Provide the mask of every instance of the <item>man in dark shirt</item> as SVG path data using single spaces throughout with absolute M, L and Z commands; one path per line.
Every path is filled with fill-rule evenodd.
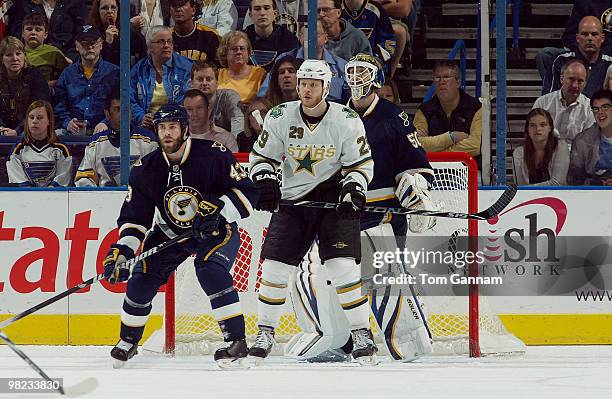
M 206 26 L 195 23 L 195 18 L 200 12 L 200 8 L 196 0 L 170 0 L 170 13 L 175 23 L 173 34 L 174 50 L 178 52 L 182 55 L 194 61 L 198 60 L 211 62 L 218 65 L 216 52 L 220 42 L 220 38 L 217 32 L 213 29 Z
M 272 0 L 251 0 L 249 10 L 253 23 L 244 29 L 251 42 L 253 49 L 253 53 L 251 57 L 253 63 L 265 68 L 269 72 L 273 65 L 277 55 L 301 46 L 298 39 L 285 25 L 280 25 L 273 23 L 278 12 L 276 2 Z

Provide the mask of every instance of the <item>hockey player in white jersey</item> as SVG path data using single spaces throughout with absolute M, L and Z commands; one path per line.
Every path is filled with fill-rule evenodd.
M 360 260 L 359 213 L 366 201 L 365 193 L 373 173 L 373 164 L 363 124 L 357 114 L 349 108 L 325 100 L 330 88 L 332 75 L 329 66 L 323 61 L 306 59 L 297 72 L 299 101 L 280 104 L 269 111 L 262 130 L 250 156 L 250 174 L 260 194 L 258 208 L 273 213 L 262 251 L 263 262 L 258 304 L 258 317 L 259 331 L 256 341 L 249 351 L 249 356 L 257 362 L 268 356 L 274 346 L 274 331 L 287 296 L 289 278 L 313 242 L 318 236 L 321 260 L 328 270 L 330 279 L 337 292 L 339 300 L 350 326 L 354 358 L 363 364 L 376 364 L 376 349 L 369 326 L 368 298 L 362 294 L 360 271 L 357 264 Z M 300 199 L 340 203 L 336 209 L 317 209 L 278 205 L 281 198 L 291 200 Z M 282 188 L 277 179 L 277 167 L 282 169 Z
M 393 103 L 378 97 L 374 90 L 384 84 L 383 66 L 374 56 L 359 53 L 346 64 L 346 75 L 352 96 L 349 106 L 359 114 L 365 126 L 375 166 L 374 176 L 368 188 L 367 197 L 368 205 L 396 207 L 400 206 L 411 209 L 433 209 L 428 190 L 434 176 L 425 152 L 418 141 L 414 127 L 403 110 Z M 334 293 L 327 286 L 326 270 L 310 262 L 306 267 L 302 266 L 291 288 L 292 303 L 300 326 L 304 332 L 293 337 L 286 347 L 286 354 L 299 359 L 314 361 L 338 361 L 346 358 L 345 353 L 350 353 L 350 340 L 346 346 L 348 331 Z M 429 330 L 419 301 L 413 294 L 413 289 L 404 289 L 392 294 L 390 287 L 378 286 L 372 291 L 371 308 L 383 341 L 393 359 L 403 361 L 410 361 L 432 352 Z M 413 233 L 421 233 L 434 226 L 435 218 L 413 214 L 408 222 L 405 216 L 366 212 L 361 215 L 361 229 L 365 244 L 362 253 L 364 259 L 372 259 L 366 253 L 371 251 L 394 252 L 398 247 L 403 248 L 408 228 Z M 377 272 L 405 272 L 400 264 L 391 264 L 388 269 Z M 317 292 L 315 300 L 303 300 L 312 297 L 311 292 Z M 317 259 L 313 254 L 309 254 L 308 259 Z
M 105 115 L 110 123 L 110 128 L 93 136 L 91 141 L 85 149 L 84 155 L 75 177 L 75 187 L 109 187 L 118 186 L 120 181 L 120 113 L 120 94 L 118 86 L 108 97 L 105 106 Z M 158 144 L 153 132 L 141 127 L 132 127 L 130 133 L 130 168 L 139 159 L 158 148 Z

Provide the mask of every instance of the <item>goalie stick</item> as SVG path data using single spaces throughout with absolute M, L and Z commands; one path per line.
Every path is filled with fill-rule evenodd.
M 88 378 L 73 386 L 65 387 L 60 385 L 57 389 L 57 392 L 68 397 L 75 397 L 88 394 L 98 387 L 98 381 L 94 378 Z M 0 337 L 7 345 L 11 349 L 20 357 L 45 380 L 52 383 L 56 380 L 52 379 L 35 363 L 4 333 L 0 330 Z
M 403 214 L 409 214 L 449 218 L 462 219 L 488 220 L 497 216 L 500 212 L 504 210 L 514 197 L 517 191 L 517 185 L 510 184 L 495 203 L 488 208 L 478 213 L 465 213 L 438 211 L 415 209 L 409 209 L 398 207 L 370 206 L 367 205 L 361 210 L 367 212 Z M 281 200 L 280 205 L 286 205 L 319 208 L 324 208 L 335 209 L 338 203 L 301 200 Z
M 104 278 L 104 274 L 101 273 L 41 303 L 19 314 L 0 323 L 0 330 L 17 321 L 60 300 L 82 289 L 99 281 Z M 185 239 L 190 238 L 193 234 L 190 228 L 190 230 L 176 237 L 162 243 L 126 261 L 129 266 L 133 266 L 139 261 L 149 257 Z

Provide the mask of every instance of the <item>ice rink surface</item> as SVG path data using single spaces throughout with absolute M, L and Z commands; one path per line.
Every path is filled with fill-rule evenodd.
M 109 355 L 110 347 L 73 347 L 19 346 L 52 377 L 63 378 L 65 386 L 74 385 L 89 377 L 97 378 L 100 386 L 82 398 L 178 399 L 187 398 L 210 399 L 233 398 L 290 399 L 305 398 L 312 399 L 403 398 L 442 399 L 475 398 L 498 399 L 506 398 L 537 399 L 544 398 L 559 399 L 612 398 L 612 346 L 578 346 L 528 347 L 526 355 L 516 357 L 471 359 L 464 357 L 428 357 L 412 363 L 395 363 L 384 357 L 380 365 L 373 367 L 363 367 L 356 364 L 306 364 L 274 356 L 265 365 L 247 370 L 233 371 L 220 371 L 211 356 L 171 358 L 147 355 L 134 357 L 124 369 L 114 370 Z M 28 365 L 6 346 L 0 346 L 0 377 L 28 378 L 38 376 Z M 61 397 L 57 394 L 0 394 L 0 397 L 23 398 Z

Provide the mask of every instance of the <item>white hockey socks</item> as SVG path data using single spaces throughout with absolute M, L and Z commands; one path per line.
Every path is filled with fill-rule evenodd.
M 368 297 L 362 294 L 362 285 L 360 269 L 353 258 L 333 258 L 325 262 L 329 276 L 337 292 L 339 301 L 351 326 L 351 330 L 362 328 L 369 328 L 369 314 Z
M 295 267 L 281 262 L 265 259 L 262 265 L 262 274 L 260 284 L 258 299 L 258 324 L 276 328 L 287 297 L 289 278 Z

